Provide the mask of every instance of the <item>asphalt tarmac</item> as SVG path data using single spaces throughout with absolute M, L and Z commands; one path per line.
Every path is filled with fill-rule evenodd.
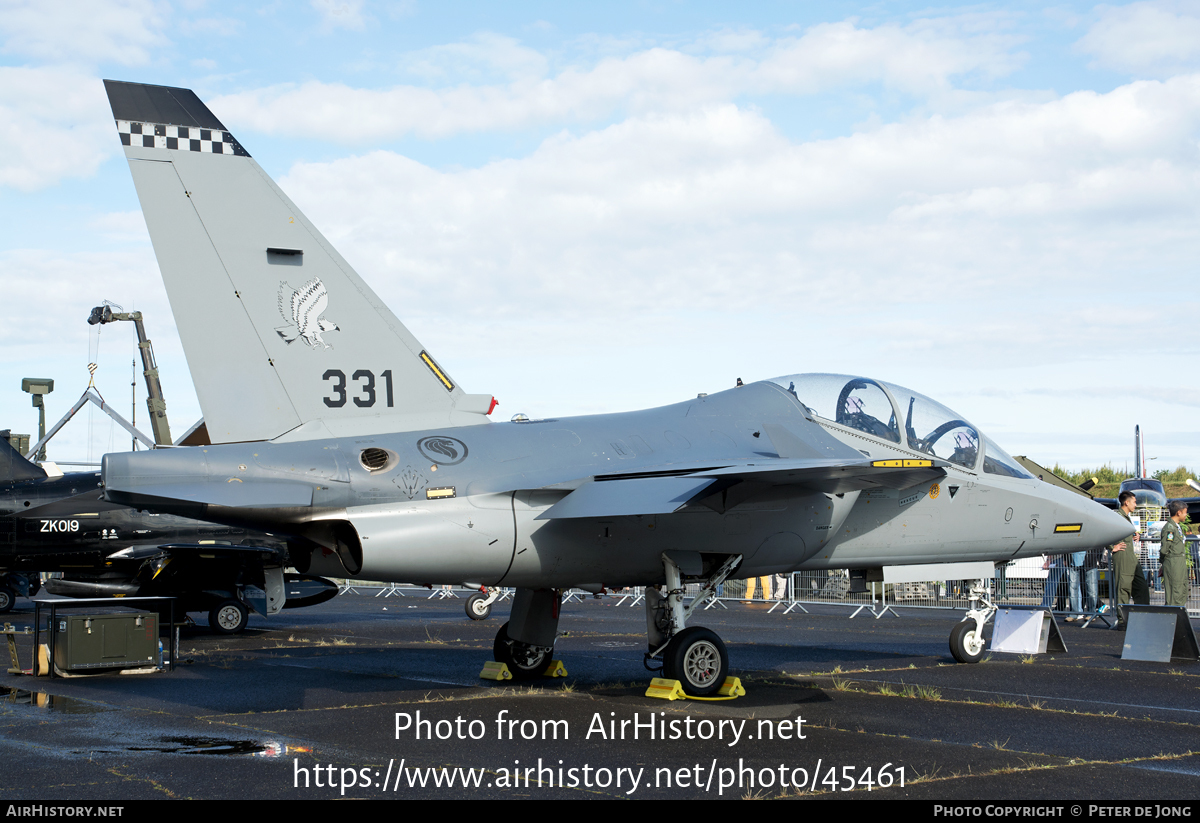
M 1176 660 L 1169 664 L 1121 661 L 1123 634 L 1097 627 L 1061 626 L 1069 653 L 1026 657 L 995 653 L 976 666 L 953 663 L 946 640 L 961 612 L 908 609 L 877 619 L 828 605 L 786 615 L 759 604 L 707 610 L 689 623 L 714 629 L 728 644 L 731 666 L 748 693 L 737 700 L 709 702 L 646 699 L 645 611 L 608 597 L 564 605 L 556 654 L 569 676 L 522 685 L 478 679 L 509 606 L 499 603 L 488 621 L 467 620 L 462 599 L 428 600 L 427 592 L 379 598 L 366 590 L 268 619 L 252 615 L 248 631 L 233 637 L 211 635 L 205 627 L 183 629 L 179 667 L 172 673 L 56 679 L 6 675 L 0 683 L 0 801 L 121 801 L 145 799 L 523 798 L 868 799 L 907 798 L 964 803 L 1054 800 L 1104 805 L 1114 801 L 1162 804 L 1200 799 L 1200 663 Z M 32 604 L 23 600 L 4 619 L 20 627 L 32 621 Z M 19 638 L 22 664 L 29 666 L 31 640 Z

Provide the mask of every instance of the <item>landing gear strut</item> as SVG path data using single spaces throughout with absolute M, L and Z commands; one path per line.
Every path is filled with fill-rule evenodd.
M 972 585 L 969 595 L 971 605 L 962 622 L 956 624 L 950 635 L 949 642 L 951 652 L 956 661 L 962 663 L 978 663 L 983 658 L 986 647 L 986 642 L 983 636 L 983 628 L 987 621 L 995 614 L 997 607 L 992 603 L 987 579 L 980 579 Z
M 716 588 L 741 564 L 742 555 L 731 556 L 706 580 L 701 592 L 687 608 L 683 606 L 682 563 L 692 577 L 702 574 L 703 560 L 697 552 L 664 552 L 662 557 L 666 579 L 666 594 L 653 587 L 646 588 L 647 627 L 650 652 L 646 654 L 646 665 L 649 670 L 651 660 L 661 659 L 663 676 L 681 682 L 687 694 L 697 697 L 711 696 L 721 688 L 729 672 L 728 654 L 724 644 L 715 632 L 701 627 L 685 627 L 687 620 L 697 608 L 702 608 L 715 593 Z

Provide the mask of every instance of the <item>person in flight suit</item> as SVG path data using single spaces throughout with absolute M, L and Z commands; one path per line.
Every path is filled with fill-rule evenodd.
M 1177 500 L 1170 503 L 1169 508 L 1170 518 L 1162 528 L 1160 555 L 1167 606 L 1186 606 L 1189 586 L 1187 571 L 1185 540 L 1181 524 L 1188 514 L 1186 503 Z
M 1132 536 L 1111 547 L 1118 606 L 1131 603 L 1149 605 L 1149 590 L 1133 540 Z M 1136 498 L 1133 492 L 1127 491 L 1120 494 L 1118 512 L 1133 526 L 1131 515 L 1136 510 Z M 1117 628 L 1125 629 L 1123 612 L 1118 608 L 1118 619 Z

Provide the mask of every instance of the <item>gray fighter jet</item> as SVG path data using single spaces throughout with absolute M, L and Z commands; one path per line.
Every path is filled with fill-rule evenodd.
M 821 374 L 785 376 L 643 412 L 491 423 L 492 395 L 467 393 L 390 311 L 190 90 L 106 81 L 108 95 L 181 336 L 212 445 L 105 456 L 102 473 L 109 501 L 288 535 L 315 546 L 306 566 L 312 573 L 377 580 L 517 587 L 510 619 L 495 638 L 495 656 L 520 677 L 538 676 L 554 651 L 561 590 L 647 586 L 648 657 L 695 696 L 718 691 L 729 669 L 726 648 L 716 633 L 686 622 L 723 579 L 822 568 L 878 569 L 884 566 L 970 560 L 997 561 L 1113 543 L 1131 533 L 1126 520 L 1077 494 L 1039 482 L 960 415 L 913 391 L 872 379 Z M 956 628 L 950 644 L 960 660 L 982 656 L 984 608 Z M 704 594 L 685 607 L 683 583 L 701 580 Z

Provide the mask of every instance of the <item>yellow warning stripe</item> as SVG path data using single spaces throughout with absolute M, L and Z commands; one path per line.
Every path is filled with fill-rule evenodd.
M 454 385 L 425 351 L 421 351 L 419 356 L 427 366 L 448 391 L 453 389 Z
M 873 461 L 871 465 L 875 467 L 901 468 L 920 467 L 932 467 L 933 461 L 926 459 L 888 459 Z

